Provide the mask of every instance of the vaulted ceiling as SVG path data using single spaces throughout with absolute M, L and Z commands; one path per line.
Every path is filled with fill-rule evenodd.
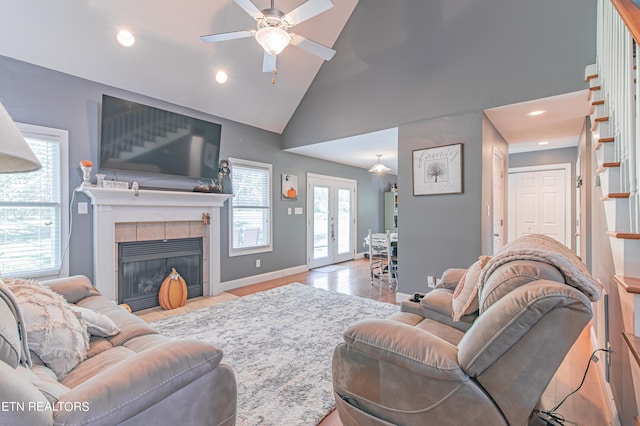
M 583 90 L 582 69 L 595 60 L 595 0 L 540 0 L 533 2 L 506 0 L 441 0 L 425 2 L 418 0 L 332 0 L 335 7 L 293 28 L 294 32 L 338 51 L 329 63 L 291 45 L 277 57 L 277 76 L 262 72 L 263 49 L 250 37 L 207 45 L 199 36 L 255 28 L 255 21 L 232 0 L 107 0 L 0 0 L 0 54 L 281 134 L 284 148 L 307 155 L 339 159 L 362 157 L 360 167 L 373 165 L 377 153 L 393 165 L 396 140 L 386 144 L 348 137 L 369 133 L 377 136 L 391 134 L 399 124 L 442 115 L 483 110 Z M 128 49 L 116 43 L 116 31 L 129 28 L 137 42 Z M 275 7 L 286 13 L 306 2 L 301 0 L 275 0 Z M 488 113 L 490 118 L 505 117 L 503 124 L 514 123 L 505 109 Z M 215 83 L 214 76 L 218 70 L 226 71 L 230 79 L 224 84 Z M 270 0 L 252 0 L 258 9 L 270 8 Z M 336 140 L 333 144 L 319 145 L 320 154 L 304 146 Z M 360 146 L 358 153 L 344 151 L 345 143 Z M 541 131 L 552 126 L 537 126 L 535 140 L 545 137 Z
M 294 46 L 287 47 L 277 58 L 278 73 L 272 85 L 272 73 L 262 73 L 263 49 L 252 37 L 211 44 L 204 43 L 199 36 L 256 28 L 256 21 L 232 0 L 107 0 L 58 0 L 54 1 L 22 0 L 1 0 L 0 5 L 0 54 L 73 75 L 138 93 L 278 133 L 282 132 L 321 66 L 324 60 Z M 356 5 L 358 0 L 333 0 L 334 7 L 294 27 L 293 32 L 330 47 L 334 44 Z M 117 43 L 116 34 L 121 29 L 127 29 L 135 36 L 135 44 L 128 48 Z M 287 13 L 306 1 L 302 0 L 275 0 L 275 7 Z M 226 71 L 230 79 L 224 84 L 217 84 L 213 76 L 220 70 Z M 271 7 L 270 0 L 253 0 L 254 5 L 260 10 Z

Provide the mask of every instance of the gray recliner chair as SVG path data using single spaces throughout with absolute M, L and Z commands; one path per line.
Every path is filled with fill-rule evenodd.
M 384 320 L 368 320 L 355 324 L 344 333 L 344 341 L 335 350 L 333 360 L 333 383 L 338 412 L 344 425 L 474 425 L 527 424 L 545 389 L 571 347 L 592 316 L 591 302 L 600 298 L 599 287 L 575 254 L 549 238 L 537 235 L 525 237 L 506 246 L 482 268 L 478 281 L 478 310 L 455 321 L 446 315 L 456 294 L 447 284 L 428 294 L 419 302 L 403 301 L 400 312 Z M 459 270 L 442 275 L 461 275 Z

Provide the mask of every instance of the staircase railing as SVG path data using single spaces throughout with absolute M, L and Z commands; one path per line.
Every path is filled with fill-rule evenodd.
M 637 40 L 640 40 L 640 9 L 629 0 L 598 0 L 597 37 L 597 61 L 598 75 L 608 110 L 610 137 L 615 138 L 615 161 L 620 163 L 620 192 L 629 194 L 630 231 L 635 233 L 639 232 L 640 204 L 638 193 L 638 179 L 640 143 L 640 84 L 636 84 L 640 79 L 637 52 L 638 47 Z

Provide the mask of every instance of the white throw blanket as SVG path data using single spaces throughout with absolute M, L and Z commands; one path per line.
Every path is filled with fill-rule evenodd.
M 575 253 L 559 242 L 549 237 L 539 234 L 531 234 L 522 237 L 504 246 L 487 264 L 483 269 L 479 278 L 479 292 L 481 292 L 489 276 L 500 266 L 511 261 L 522 260 L 527 260 L 543 262 L 556 267 L 563 275 L 566 283 L 580 290 L 594 302 L 600 299 L 601 289 L 584 264 Z

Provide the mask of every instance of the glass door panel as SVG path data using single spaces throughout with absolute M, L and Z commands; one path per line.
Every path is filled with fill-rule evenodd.
M 313 186 L 313 224 L 312 228 L 313 240 L 313 245 L 312 260 L 316 260 L 329 257 L 329 242 L 330 238 L 329 227 L 330 218 L 329 211 L 329 187 Z
M 351 195 L 352 191 L 349 189 L 342 188 L 338 189 L 337 220 L 337 254 L 340 255 L 352 252 L 352 234 L 351 230 L 352 218 L 352 199 Z

